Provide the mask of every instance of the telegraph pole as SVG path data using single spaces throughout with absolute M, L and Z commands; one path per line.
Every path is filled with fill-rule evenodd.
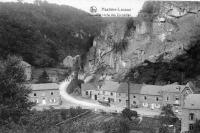
M 128 103 L 127 108 L 130 109 L 130 86 L 129 77 L 127 82 L 128 86 L 128 102 L 127 105 Z

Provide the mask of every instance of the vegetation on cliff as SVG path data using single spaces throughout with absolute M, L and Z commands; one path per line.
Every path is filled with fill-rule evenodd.
M 187 10 L 185 14 L 181 16 L 172 18 L 172 16 L 166 19 L 171 22 L 176 23 L 176 29 L 169 34 L 165 32 L 166 37 L 163 42 L 156 42 L 156 39 L 152 40 L 151 38 L 149 45 L 148 43 L 148 49 L 144 52 L 148 56 L 148 51 L 156 51 L 153 49 L 160 49 L 160 54 L 157 59 L 153 61 L 147 58 L 143 63 L 132 68 L 128 74 L 127 74 L 133 82 L 137 83 L 158 84 L 165 84 L 177 82 L 180 84 L 184 84 L 189 81 L 199 81 L 199 76 L 200 74 L 198 69 L 200 66 L 200 55 L 198 51 L 200 50 L 200 39 L 199 41 L 200 34 L 199 29 L 200 31 L 200 24 L 199 26 L 200 19 L 198 11 L 193 13 L 192 14 L 189 7 L 190 3 L 192 7 L 195 5 L 191 2 L 187 2 L 185 7 L 181 8 Z M 179 6 L 185 4 L 181 2 L 173 3 L 164 3 L 171 4 L 174 9 L 176 5 L 178 8 Z M 164 14 L 164 11 L 159 14 L 161 16 L 166 16 L 169 14 Z M 164 10 L 163 8 L 169 8 L 165 5 L 166 6 L 161 8 L 160 11 Z M 161 25 L 167 25 L 164 21 L 163 23 L 160 22 Z M 159 47 L 153 47 L 158 45 L 159 43 Z M 137 73 L 137 76 L 134 75 Z
M 74 56 L 78 54 L 81 55 L 87 52 L 90 46 L 92 45 L 93 37 L 98 34 L 102 26 L 105 24 L 100 18 L 92 16 L 85 12 L 68 6 L 61 6 L 44 2 L 40 2 L 35 4 L 17 3 L 0 3 L 0 56 L 6 58 L 8 54 L 22 56 L 24 60 L 28 62 L 32 65 L 42 67 L 47 67 L 58 65 L 66 56 L 70 55 Z

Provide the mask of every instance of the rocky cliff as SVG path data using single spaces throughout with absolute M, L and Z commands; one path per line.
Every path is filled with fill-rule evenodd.
M 199 25 L 200 19 L 199 15 L 200 13 L 200 2 L 166 2 L 152 1 L 144 3 L 143 7 L 136 18 L 130 18 L 123 21 L 109 24 L 106 28 L 102 30 L 101 34 L 94 39 L 93 44 L 88 53 L 87 58 L 87 63 L 85 67 L 85 71 L 92 73 L 98 73 L 100 69 L 102 73 L 116 74 L 122 79 L 129 72 L 134 69 L 132 76 L 133 77 L 143 73 L 135 68 L 137 68 L 145 65 L 147 66 L 151 63 L 155 64 L 161 62 L 170 63 L 175 60 L 180 56 L 187 55 L 187 59 L 191 56 L 188 53 L 196 43 L 198 36 Z M 182 80 L 188 75 L 181 71 L 182 75 L 180 73 Z M 174 82 L 180 79 L 176 79 L 170 82 Z M 139 83 L 144 81 L 138 80 Z M 154 85 L 157 82 L 153 82 Z

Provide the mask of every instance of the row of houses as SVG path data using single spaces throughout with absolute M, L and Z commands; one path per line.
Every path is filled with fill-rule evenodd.
M 173 110 L 182 121 L 181 123 L 182 127 L 182 133 L 188 132 L 188 131 L 192 130 L 196 119 L 200 119 L 200 102 L 197 100 L 200 100 L 200 95 L 198 89 L 194 86 L 192 82 L 189 82 L 185 85 L 181 85 L 175 84 L 177 83 L 161 86 L 157 85 L 137 84 L 129 83 L 130 93 L 129 92 L 130 102 L 130 107 L 133 108 L 149 108 L 153 110 L 159 110 L 164 106 L 168 104 L 172 105 L 173 109 Z M 105 101 L 109 103 L 111 105 L 124 108 L 128 106 L 128 83 L 123 82 L 121 83 L 116 82 L 109 80 L 103 83 L 101 87 L 90 83 L 82 84 L 81 88 L 82 90 L 82 96 L 88 98 L 90 98 L 97 101 Z

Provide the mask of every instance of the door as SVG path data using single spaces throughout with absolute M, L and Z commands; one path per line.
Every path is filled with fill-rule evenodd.
M 95 100 L 97 100 L 97 95 L 95 95 Z
M 42 104 L 45 105 L 46 103 L 46 101 L 44 97 L 42 100 Z

